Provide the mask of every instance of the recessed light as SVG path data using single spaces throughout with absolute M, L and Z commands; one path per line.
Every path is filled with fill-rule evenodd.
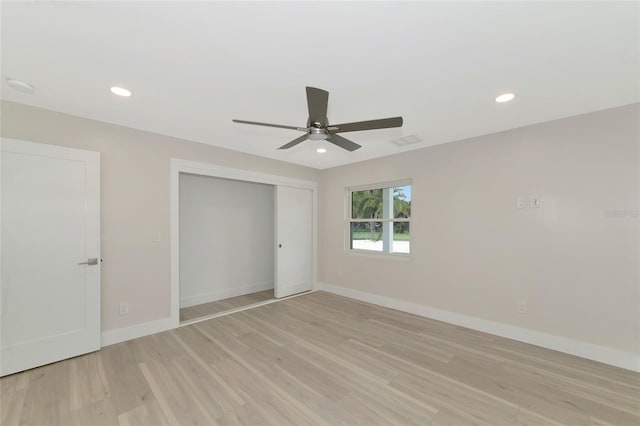
M 21 80 L 13 79 L 8 78 L 6 81 L 9 86 L 18 91 L 24 93 L 33 93 L 34 91 L 34 87 L 30 84 L 26 82 Z
M 132 96 L 132 92 L 124 88 L 115 86 L 110 88 L 111 92 L 119 96 L 128 97 Z
M 496 97 L 495 100 L 498 103 L 503 103 L 508 102 L 514 99 L 515 98 L 515 94 L 511 93 L 506 93 Z
M 317 148 L 316 151 L 318 153 L 326 153 L 327 149 L 326 151 L 326 148 Z

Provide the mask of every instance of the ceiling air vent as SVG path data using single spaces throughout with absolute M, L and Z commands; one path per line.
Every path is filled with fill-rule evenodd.
M 409 145 L 418 143 L 423 142 L 420 138 L 415 135 L 409 135 L 404 137 L 392 140 L 390 142 L 400 147 L 403 147 Z

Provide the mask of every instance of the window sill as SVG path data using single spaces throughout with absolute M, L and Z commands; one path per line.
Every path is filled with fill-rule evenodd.
M 351 249 L 347 249 L 347 254 L 360 257 L 366 257 L 378 259 L 391 259 L 403 261 L 411 261 L 410 254 L 400 253 L 389 253 L 366 250 Z

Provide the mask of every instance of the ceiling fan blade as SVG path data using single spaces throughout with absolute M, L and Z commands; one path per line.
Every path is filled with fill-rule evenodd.
M 360 145 L 353 142 L 341 136 L 334 134 L 329 134 L 326 140 L 340 147 L 349 151 L 354 151 L 362 147 Z
M 403 117 L 394 117 L 392 118 L 379 119 L 373 120 L 331 125 L 330 128 L 330 133 L 336 133 L 357 131 L 400 127 L 403 125 Z
M 313 126 L 315 123 L 319 123 L 319 127 L 325 127 L 327 124 L 327 112 L 329 92 L 324 90 L 312 87 L 306 87 L 309 116 L 309 126 Z
M 279 149 L 288 149 L 304 141 L 308 138 L 308 135 L 306 133 L 305 135 L 301 136 L 286 144 L 278 148 Z
M 294 126 L 283 125 L 267 123 L 249 121 L 243 120 L 233 119 L 232 121 L 236 123 L 265 126 L 272 127 L 290 129 L 294 130 L 307 131 L 307 129 Z

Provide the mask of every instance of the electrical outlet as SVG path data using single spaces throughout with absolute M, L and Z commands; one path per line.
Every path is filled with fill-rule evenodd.
M 516 207 L 517 209 L 521 209 L 525 208 L 525 202 L 523 198 L 521 197 L 517 197 L 516 202 Z
M 517 302 L 517 312 L 520 313 L 526 313 L 527 311 L 527 302 L 523 300 Z
M 125 315 L 129 313 L 128 303 L 126 302 L 120 302 L 119 307 L 119 314 L 121 315 Z

